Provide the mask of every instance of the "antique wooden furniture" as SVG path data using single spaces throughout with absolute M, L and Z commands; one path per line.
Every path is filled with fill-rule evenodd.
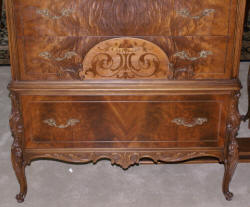
M 18 202 L 22 202 L 27 192 L 25 168 L 31 161 L 42 158 L 84 163 L 95 162 L 101 159 L 110 159 L 112 164 L 116 164 L 125 169 L 132 165 L 137 164 L 144 158 L 151 159 L 156 163 L 160 161 L 169 162 L 178 162 L 201 157 L 215 157 L 226 166 L 223 183 L 223 193 L 228 201 L 234 196 L 229 190 L 229 185 L 238 161 L 238 145 L 235 137 L 239 128 L 240 118 L 238 111 L 238 103 L 240 84 L 238 77 L 238 72 L 245 4 L 244 0 L 109 0 L 46 0 L 42 1 L 30 0 L 6 0 L 6 4 L 11 56 L 12 80 L 9 86 L 12 105 L 10 124 L 14 141 L 12 147 L 12 163 L 20 185 L 20 192 L 17 196 Z

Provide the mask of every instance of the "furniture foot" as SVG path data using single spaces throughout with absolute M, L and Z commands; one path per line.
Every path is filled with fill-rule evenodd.
M 226 139 L 227 139 L 225 148 L 225 152 L 224 163 L 225 169 L 223 181 L 223 192 L 225 197 L 228 201 L 232 200 L 233 195 L 234 194 L 229 191 L 229 185 L 238 163 L 239 157 L 239 153 L 237 139 L 236 140 L 237 133 L 239 129 L 240 121 L 241 118 L 238 109 L 238 100 L 240 96 L 240 92 L 233 92 L 232 97 L 232 101 L 229 107 L 230 112 L 227 124 L 226 131 Z
M 23 202 L 25 197 L 27 193 L 27 183 L 25 173 L 25 166 L 21 156 L 21 154 L 18 148 L 13 147 L 12 150 L 12 162 L 13 168 L 15 172 L 17 178 L 20 186 L 20 190 L 19 194 L 16 195 L 16 198 L 19 203 Z
M 225 192 L 224 195 L 226 199 L 226 200 L 231 201 L 233 196 L 233 193 L 229 192 Z
M 233 193 L 229 191 L 229 185 L 231 181 L 233 175 L 235 171 L 238 161 L 237 154 L 239 153 L 235 151 L 234 153 L 234 157 L 233 157 L 229 159 L 233 159 L 230 161 L 226 161 L 225 164 L 225 170 L 223 182 L 223 192 L 226 199 L 227 200 L 229 201 L 232 200 L 233 196 Z M 231 162 L 233 163 L 230 163 Z

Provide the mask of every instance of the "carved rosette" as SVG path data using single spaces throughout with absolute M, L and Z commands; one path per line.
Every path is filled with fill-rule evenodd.
M 225 164 L 225 172 L 223 186 L 223 191 L 225 196 L 227 200 L 231 200 L 233 196 L 233 195 L 229 190 L 229 184 L 231 180 L 237 166 L 239 158 L 238 144 L 236 138 L 240 125 L 241 117 L 238 110 L 238 102 L 240 95 L 240 91 L 235 91 L 237 92 L 232 92 L 232 99 L 231 103 L 229 107 L 229 117 L 228 119 L 226 128 L 227 132 L 227 142 L 225 148 L 225 156 L 224 160 Z
M 190 151 L 182 151 L 184 152 L 176 151 L 141 151 L 133 152 L 135 151 L 113 152 L 98 151 L 94 152 L 51 152 L 41 153 L 31 152 L 27 153 L 27 157 L 26 159 L 30 161 L 36 159 L 40 158 L 44 158 L 60 160 L 68 162 L 72 162 L 87 163 L 91 162 L 95 163 L 103 159 L 110 159 L 111 163 L 119 166 L 123 168 L 123 169 L 127 169 L 131 166 L 136 165 L 134 164 L 139 164 L 140 160 L 146 158 L 152 160 L 155 164 L 159 161 L 168 162 L 178 162 L 187 160 L 199 157 L 215 157 L 222 161 L 222 153 L 215 151 L 210 152 Z
M 80 69 L 79 75 L 82 80 L 85 79 L 142 79 L 167 79 L 173 77 L 173 72 L 169 68 L 169 60 L 165 53 L 156 45 L 148 41 L 142 39 L 134 38 L 116 38 L 114 39 L 107 40 L 99 43 L 90 50 L 85 57 L 83 63 L 83 67 L 81 71 Z

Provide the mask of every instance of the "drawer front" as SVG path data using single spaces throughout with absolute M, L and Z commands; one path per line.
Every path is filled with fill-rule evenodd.
M 148 148 L 183 147 L 218 147 L 223 146 L 225 123 L 225 107 L 224 102 L 227 98 L 222 95 L 217 97 L 209 96 L 184 96 L 108 96 L 104 97 L 100 96 L 76 97 L 62 97 L 22 96 L 22 102 L 24 117 L 25 140 L 26 148 L 74 147 L 93 148 Z
M 230 54 L 227 50 L 228 43 L 228 39 L 223 37 L 156 37 L 134 38 L 86 37 L 57 37 L 35 38 L 28 37 L 19 39 L 20 54 L 23 61 L 20 65 L 21 75 L 21 80 L 73 80 L 100 79 L 154 79 L 177 80 L 206 79 L 225 79 L 230 77 L 232 68 Z
M 18 35 L 33 36 L 47 35 L 52 36 L 83 36 L 87 35 L 94 36 L 125 36 L 130 35 L 134 36 L 155 35 L 165 35 L 169 36 L 184 35 L 227 35 L 231 14 L 234 10 L 234 7 L 231 8 L 231 0 L 208 0 L 204 1 L 198 0 L 140 0 L 104 0 L 100 1 L 96 0 L 46 0 L 42 1 L 32 0 L 15 0 L 15 6 L 16 16 L 18 20 Z

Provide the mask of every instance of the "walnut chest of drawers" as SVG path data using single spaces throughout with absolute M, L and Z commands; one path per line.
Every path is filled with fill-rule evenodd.
M 16 196 L 19 202 L 23 202 L 27 191 L 25 168 L 32 160 L 41 158 L 83 163 L 96 162 L 101 159 L 107 159 L 125 169 L 135 164 L 139 164 L 141 159 L 147 158 L 156 162 L 179 162 L 201 157 L 215 157 L 226 166 L 223 183 L 223 193 L 228 201 L 233 196 L 229 189 L 229 185 L 238 161 L 238 146 L 235 137 L 239 128 L 240 116 L 237 109 L 240 85 L 238 78 L 238 70 L 245 0 L 87 0 L 6 0 L 6 4 L 12 67 L 12 80 L 9 85 L 12 108 L 10 124 L 14 141 L 12 147 L 12 163 L 20 185 L 20 193 Z

